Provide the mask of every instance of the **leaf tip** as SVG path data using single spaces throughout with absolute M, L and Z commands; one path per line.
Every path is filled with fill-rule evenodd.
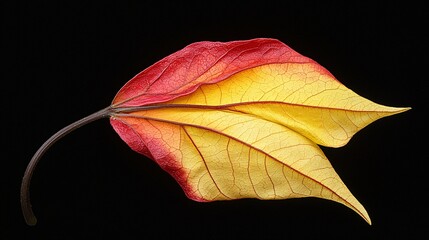
M 362 216 L 367 223 L 371 226 L 372 224 L 372 222 L 368 214 L 367 215 L 367 212 L 365 216 Z
M 360 216 L 370 225 L 372 225 L 372 222 L 370 217 L 365 208 L 358 202 L 355 206 L 347 206 L 349 207 L 356 212 Z
M 408 111 L 412 109 L 411 107 L 401 107 L 397 108 L 397 109 L 395 113 L 400 113 Z

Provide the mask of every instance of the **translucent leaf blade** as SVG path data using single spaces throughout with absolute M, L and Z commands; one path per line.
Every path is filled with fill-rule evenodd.
M 254 39 L 224 43 L 214 42 L 201 42 L 192 44 L 156 63 L 133 78 L 118 92 L 112 104 L 111 124 L 124 141 L 134 150 L 151 158 L 176 179 L 188 197 L 197 201 L 211 201 L 243 198 L 282 199 L 301 197 L 316 197 L 336 201 L 352 209 L 370 223 L 370 219 L 365 209 L 352 195 L 330 164 L 318 145 L 337 147 L 345 145 L 354 134 L 375 120 L 405 111 L 410 108 L 397 108 L 380 105 L 360 96 L 340 83 L 332 74 L 314 61 L 299 54 L 284 44 L 275 39 Z

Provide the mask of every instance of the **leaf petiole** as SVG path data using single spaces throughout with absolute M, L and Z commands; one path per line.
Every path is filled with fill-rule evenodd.
M 25 171 L 21 186 L 21 206 L 24 218 L 27 224 L 31 226 L 35 225 L 38 222 L 32 210 L 29 189 L 32 176 L 37 164 L 45 152 L 57 141 L 69 133 L 84 125 L 99 119 L 110 116 L 112 112 L 112 108 L 110 106 L 81 119 L 63 128 L 53 135 L 39 148 L 30 161 Z

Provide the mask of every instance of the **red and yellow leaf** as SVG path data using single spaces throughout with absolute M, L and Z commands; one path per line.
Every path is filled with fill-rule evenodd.
M 223 43 L 205 42 L 195 43 L 153 65 L 128 82 L 119 92 L 112 103 L 115 112 L 111 117 L 111 124 L 121 137 L 132 149 L 153 159 L 176 179 L 188 197 L 197 201 L 229 200 L 242 198 L 281 199 L 301 197 L 317 197 L 332 200 L 348 206 L 370 223 L 370 218 L 362 205 L 356 200 L 336 173 L 317 144 L 334 147 L 345 145 L 356 132 L 377 119 L 407 110 L 407 108 L 396 108 L 379 105 L 358 95 L 337 81 L 328 71 L 312 60 L 300 55 L 279 41 L 271 39 L 254 39 L 254 40 Z
M 253 39 L 248 41 L 218 42 L 200 42 L 192 44 L 154 64 L 131 79 L 117 94 L 110 106 L 75 122 L 62 129 L 48 139 L 33 156 L 26 170 L 21 187 L 21 200 L 24 217 L 28 225 L 34 225 L 37 221 L 31 208 L 29 189 L 32 174 L 37 163 L 46 150 L 59 139 L 79 127 L 102 117 L 110 117 L 111 124 L 120 137 L 134 150 L 154 160 L 175 178 L 190 199 L 202 202 L 246 198 L 271 199 L 281 199 L 305 197 L 316 197 L 336 201 L 352 209 L 371 224 L 368 213 L 343 183 L 318 145 L 337 147 L 345 145 L 356 132 L 377 119 L 405 111 L 410 108 L 397 108 L 380 105 L 358 95 L 343 85 L 324 68 L 312 60 L 301 55 L 276 39 Z

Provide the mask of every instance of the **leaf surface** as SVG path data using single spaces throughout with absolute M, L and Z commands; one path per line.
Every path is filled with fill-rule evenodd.
M 343 183 L 318 145 L 337 147 L 345 145 L 356 132 L 377 119 L 408 110 L 405 108 L 394 108 L 377 104 L 358 95 L 340 83 L 325 69 L 314 61 L 299 54 L 284 44 L 275 39 L 254 39 L 224 43 L 216 42 L 201 42 L 192 44 L 156 63 L 133 78 L 118 92 L 112 104 L 111 124 L 123 140 L 134 150 L 154 160 L 175 178 L 189 198 L 198 201 L 228 200 L 241 198 L 280 199 L 303 197 L 317 197 L 339 202 L 354 210 L 370 224 L 370 219 L 365 209 L 355 198 Z

